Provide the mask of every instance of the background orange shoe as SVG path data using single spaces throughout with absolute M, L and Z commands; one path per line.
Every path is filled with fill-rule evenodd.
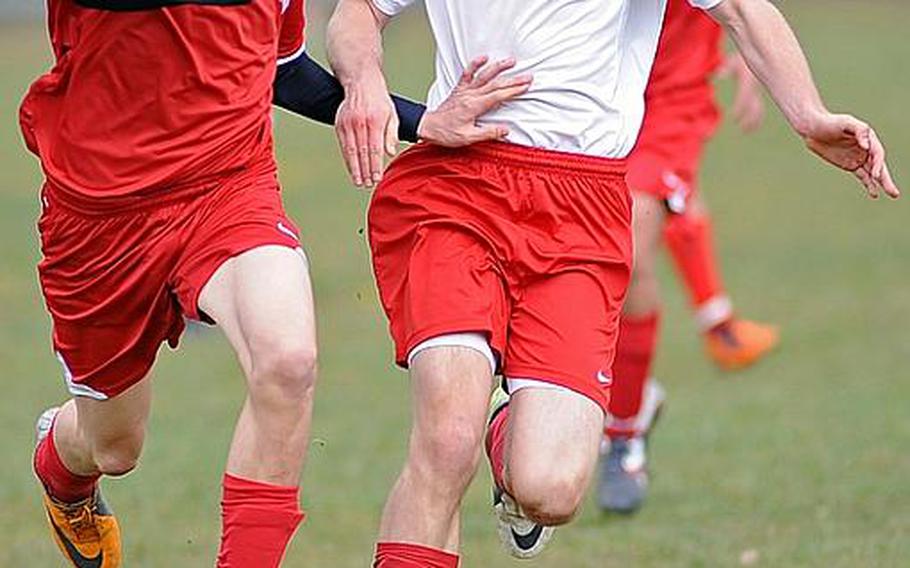
M 705 347 L 710 359 L 721 369 L 727 371 L 735 371 L 749 367 L 770 353 L 779 344 L 779 331 L 776 326 L 740 319 L 734 318 L 714 327 L 705 334 Z

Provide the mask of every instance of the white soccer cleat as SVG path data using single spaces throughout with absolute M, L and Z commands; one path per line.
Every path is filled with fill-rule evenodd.
M 494 491 L 493 498 L 494 511 L 497 518 L 497 529 L 500 540 L 503 546 L 513 557 L 521 559 L 530 559 L 539 555 L 553 536 L 554 528 L 537 524 L 525 517 L 517 503 L 506 493 L 497 487 Z

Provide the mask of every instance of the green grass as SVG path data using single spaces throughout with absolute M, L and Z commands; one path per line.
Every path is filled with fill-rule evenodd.
M 742 312 L 783 325 L 784 349 L 761 367 L 731 378 L 718 374 L 704 360 L 678 290 L 667 271 L 667 317 L 657 372 L 670 390 L 670 409 L 653 441 L 654 489 L 646 509 L 633 519 L 603 518 L 591 505 L 572 527 L 561 531 L 537 567 L 656 567 L 737 566 L 744 550 L 758 551 L 760 567 L 904 566 L 910 556 L 910 438 L 908 366 L 910 354 L 910 239 L 907 204 L 863 201 L 851 180 L 811 160 L 775 116 L 761 133 L 745 139 L 726 127 L 710 149 L 703 184 L 715 212 L 727 282 Z M 361 568 L 368 564 L 381 506 L 402 459 L 408 422 L 407 381 L 390 363 L 391 351 L 371 281 L 361 228 L 368 196 L 346 183 L 331 132 L 280 114 L 278 121 L 279 150 L 288 208 L 303 228 L 313 265 L 321 335 L 322 372 L 311 451 L 302 493 L 310 518 L 294 542 L 286 566 Z M 35 280 L 38 167 L 20 146 L 15 106 L 28 83 L 47 63 L 44 33 L 35 27 L 0 28 L 0 53 L 16 55 L 0 60 L 0 446 L 0 566 L 61 566 L 44 528 L 38 491 L 29 471 L 33 417 L 65 395 L 48 344 L 49 327 Z M 155 374 L 156 402 L 143 466 L 127 479 L 105 485 L 123 523 L 128 567 L 210 566 L 218 540 L 218 481 L 243 388 L 238 369 L 225 342 L 215 333 L 188 337 L 179 353 L 164 352 Z M 876 125 L 889 145 L 897 176 L 910 185 L 910 119 L 907 114 L 906 24 L 910 11 L 906 2 L 838 2 L 782 2 L 794 19 L 832 107 L 856 109 Z M 393 25 L 387 44 L 388 71 L 396 88 L 420 97 L 430 72 L 432 55 L 421 20 Z M 503 567 L 516 565 L 498 550 L 487 503 L 487 473 L 481 472 L 465 503 L 465 566 Z M 309 44 L 321 45 L 320 19 L 313 18 Z

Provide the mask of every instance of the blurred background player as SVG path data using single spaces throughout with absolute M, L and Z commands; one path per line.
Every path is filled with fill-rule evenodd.
M 664 3 L 634 0 L 587 2 L 564 0 L 426 0 L 437 49 L 437 77 L 429 95 L 429 108 L 443 108 L 445 95 L 486 72 L 478 55 L 515 56 L 516 79 L 527 76 L 529 90 L 481 117 L 480 127 L 499 132 L 504 141 L 453 150 L 418 144 L 395 160 L 383 177 L 380 152 L 391 145 L 395 115 L 382 70 L 381 29 L 415 0 L 341 0 L 328 28 L 329 57 L 347 94 L 335 127 L 355 182 L 384 180 L 372 195 L 369 217 L 374 273 L 395 344 L 395 361 L 410 371 L 413 415 L 406 462 L 384 508 L 374 563 L 377 568 L 456 567 L 459 563 L 461 502 L 478 466 L 484 437 L 493 472 L 494 500 L 502 542 L 511 554 L 525 559 L 539 553 L 555 526 L 569 522 L 578 511 L 594 469 L 603 432 L 618 323 L 631 269 L 631 203 L 625 183 L 625 158 L 632 149 L 645 111 L 643 97 L 659 35 Z M 797 41 L 780 13 L 767 0 L 690 0 L 724 23 L 793 126 L 817 154 L 841 168 L 855 173 L 871 196 L 899 194 L 888 173 L 883 147 L 870 127 L 850 116 L 829 113 L 822 102 Z M 493 375 L 502 373 L 511 395 L 494 409 L 484 434 Z
M 699 166 L 706 146 L 721 118 L 712 82 L 716 72 L 733 77 L 737 87 L 732 113 L 742 130 L 749 133 L 760 125 L 765 110 L 758 83 L 738 54 L 723 55 L 723 28 L 702 11 L 693 8 L 684 0 L 668 0 L 662 35 L 645 97 L 646 114 L 636 147 L 629 158 L 627 179 L 634 201 L 633 226 L 635 249 L 633 274 L 620 325 L 608 430 L 609 452 L 602 463 L 599 500 L 602 509 L 618 512 L 632 512 L 641 505 L 648 487 L 646 436 L 664 400 L 664 389 L 649 375 L 658 342 L 661 304 L 656 265 L 660 244 L 665 244 L 689 297 L 708 357 L 721 369 L 729 371 L 745 368 L 769 353 L 778 343 L 777 328 L 738 317 L 723 287 L 720 268 L 714 248 L 711 218 L 698 187 Z

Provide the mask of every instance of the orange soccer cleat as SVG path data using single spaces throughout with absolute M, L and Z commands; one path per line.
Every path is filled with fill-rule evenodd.
M 44 502 L 51 528 L 52 535 L 61 551 L 75 568 L 119 568 L 122 564 L 120 532 L 118 522 L 102 498 L 99 490 L 93 496 L 80 502 L 71 504 L 58 502 L 45 493 Z
M 705 333 L 705 347 L 710 358 L 717 366 L 726 371 L 735 371 L 749 367 L 771 352 L 779 344 L 779 329 L 775 326 L 758 323 L 734 317 L 714 327 Z

